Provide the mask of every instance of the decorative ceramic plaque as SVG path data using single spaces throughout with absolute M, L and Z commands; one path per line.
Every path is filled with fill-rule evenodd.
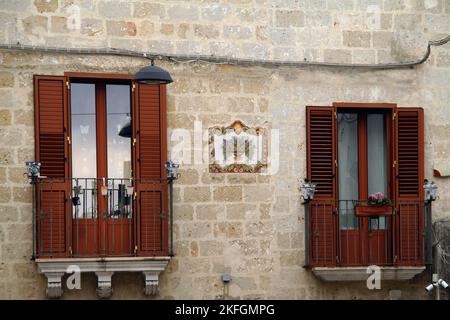
M 215 127 L 209 128 L 209 171 L 215 173 L 259 173 L 264 171 L 267 167 L 267 129 L 259 127 L 249 127 L 238 120 L 226 127 Z

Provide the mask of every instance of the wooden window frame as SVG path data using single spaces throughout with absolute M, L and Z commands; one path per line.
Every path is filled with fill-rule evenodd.
M 397 106 L 394 104 L 387 104 L 375 103 L 371 104 L 361 103 L 332 103 L 336 113 L 344 112 L 346 111 L 358 114 L 358 168 L 359 186 L 358 190 L 359 200 L 365 200 L 369 197 L 368 190 L 368 156 L 367 133 L 367 116 L 370 111 L 386 111 L 386 117 L 385 121 L 386 129 L 386 154 L 387 176 L 387 193 L 385 196 L 393 200 L 395 197 L 394 188 L 393 165 L 395 160 L 393 156 L 394 154 L 394 140 L 393 129 L 394 123 L 392 117 L 395 114 Z M 336 140 L 336 161 L 338 162 L 337 156 L 338 156 L 339 145 Z M 336 173 L 336 179 L 338 179 L 338 170 Z M 339 184 L 335 183 L 338 189 Z M 337 192 L 337 198 L 339 193 Z
M 394 199 L 392 173 L 393 173 L 392 166 L 395 160 L 391 157 L 394 144 L 392 133 L 393 122 L 392 116 L 395 112 L 396 105 L 378 104 L 349 104 L 343 103 L 338 106 L 334 105 L 336 116 L 340 113 L 347 112 L 357 114 L 358 119 L 357 123 L 358 149 L 358 199 L 350 199 L 355 200 L 364 201 L 368 199 L 369 194 L 368 189 L 368 175 L 369 177 L 368 150 L 369 146 L 367 140 L 368 136 L 367 132 L 368 128 L 368 116 L 371 112 L 384 111 L 385 116 L 386 134 L 385 142 L 386 144 L 386 178 L 387 188 L 385 196 L 392 200 Z M 369 235 L 380 233 L 380 231 L 369 231 L 369 227 L 370 219 L 366 219 L 360 219 L 358 228 L 352 231 L 346 230 L 337 231 L 337 234 L 352 232 L 358 234 L 357 241 L 358 256 L 350 256 L 351 261 L 363 264 L 368 264 L 374 251 L 370 249 L 371 236 Z M 392 225 L 388 224 L 385 230 L 381 230 L 381 233 L 386 233 L 385 241 L 390 241 L 392 234 Z M 339 169 L 336 172 L 336 187 L 337 189 L 336 198 L 339 202 Z M 336 151 L 336 158 L 338 166 L 340 165 L 338 158 L 339 144 L 336 137 L 335 145 Z M 336 131 L 340 127 L 336 123 Z M 383 256 L 390 257 L 387 253 Z M 383 261 L 385 264 L 389 261 Z M 390 250 L 390 247 L 385 249 Z
M 138 220 L 141 214 L 146 215 L 149 210 L 141 213 L 141 208 L 136 204 L 142 192 L 149 192 L 147 173 L 143 177 L 140 169 L 142 165 L 152 166 L 152 177 L 156 178 L 161 182 L 152 183 L 153 188 L 160 192 L 161 196 L 160 208 L 168 213 L 168 188 L 165 182 L 167 178 L 164 165 L 167 160 L 167 133 L 166 110 L 166 86 L 162 84 L 156 85 L 134 83 L 132 75 L 125 74 L 92 73 L 78 72 L 65 72 L 63 76 L 34 75 L 34 81 L 35 115 L 36 159 L 40 160 L 40 115 L 41 109 L 39 97 L 41 92 L 39 85 L 39 80 L 60 81 L 60 90 L 63 95 L 63 100 L 60 106 L 63 110 L 64 123 L 60 124 L 65 128 L 59 130 L 64 134 L 64 177 L 57 178 L 66 182 L 63 187 L 66 195 L 65 201 L 67 205 L 72 191 L 69 180 L 72 176 L 72 168 L 71 139 L 72 132 L 71 123 L 71 83 L 90 83 L 95 84 L 96 141 L 97 167 L 96 176 L 91 178 L 107 177 L 108 172 L 107 149 L 106 84 L 130 84 L 130 110 L 132 121 L 132 132 L 131 143 L 132 175 L 134 182 L 134 204 L 133 224 L 134 252 L 130 252 L 130 256 L 168 256 L 168 221 L 167 216 L 157 228 L 161 228 L 162 241 L 160 247 L 156 247 L 151 240 L 141 240 L 138 225 Z M 72 213 L 66 213 L 64 217 L 66 239 L 64 252 L 48 255 L 44 257 L 61 257 L 72 256 Z M 141 150 L 140 139 L 152 140 L 153 148 L 158 147 L 161 154 L 156 158 Z M 154 127 L 154 123 L 149 124 L 138 116 L 142 112 L 153 110 L 152 116 L 158 123 L 159 128 Z M 109 256 L 108 251 L 104 254 L 98 251 L 93 256 Z M 139 95 L 140 91 L 147 96 L 141 99 Z M 36 256 L 43 257 L 42 252 L 38 251 Z M 150 128 L 152 136 L 149 138 L 148 128 Z M 151 250 L 144 250 L 140 248 L 152 248 Z M 159 108 L 155 114 L 154 107 Z M 156 143 L 155 134 L 159 137 Z M 158 157 L 160 162 L 155 161 Z M 98 194 L 102 193 L 98 189 Z
M 322 180 L 333 185 L 333 195 L 328 192 L 322 193 L 319 187 L 307 212 L 310 229 L 307 241 L 310 254 L 307 259 L 311 259 L 311 266 L 322 266 L 333 267 L 341 264 L 339 256 L 333 257 L 338 240 L 334 242 L 330 235 L 336 240 L 336 235 L 340 236 L 337 221 L 338 182 L 338 171 L 337 118 L 339 112 L 343 111 L 354 112 L 365 116 L 358 123 L 358 173 L 360 184 L 358 191 L 358 200 L 366 200 L 368 195 L 367 126 L 366 115 L 371 111 L 386 111 L 386 125 L 387 197 L 393 201 L 392 229 L 395 234 L 389 235 L 388 241 L 392 243 L 392 257 L 386 263 L 398 266 L 403 265 L 424 265 L 422 245 L 423 223 L 423 212 L 422 207 L 424 199 L 422 187 L 424 176 L 424 113 L 422 108 L 416 107 L 409 108 L 405 107 L 399 108 L 394 103 L 360 103 L 336 102 L 330 106 L 310 106 L 306 107 L 307 141 L 307 177 L 313 181 L 318 177 Z M 331 162 L 320 157 L 324 136 L 329 141 L 325 146 L 332 149 L 333 163 L 331 171 Z M 320 128 L 323 121 L 331 121 L 333 129 L 331 133 L 327 131 L 321 132 Z M 371 258 L 368 256 L 356 264 L 366 265 Z M 321 112 L 328 117 L 333 114 L 332 118 L 320 119 Z M 311 150 L 315 150 L 314 158 L 320 159 L 314 164 Z M 318 145 L 311 144 L 313 135 Z M 410 134 L 417 135 L 417 139 L 408 136 Z M 332 221 L 328 222 L 330 215 L 334 215 Z M 416 203 L 416 207 L 409 205 L 410 202 Z M 334 208 L 329 208 L 331 203 L 335 203 Z M 412 221 L 419 221 L 415 225 L 411 225 Z M 368 231 L 367 224 L 362 228 Z M 316 123 L 312 124 L 313 118 Z
M 64 72 L 64 76 L 68 78 L 69 80 L 72 79 L 76 78 L 81 79 L 96 79 L 115 80 L 133 80 L 133 76 L 128 74 L 119 74 L 101 73 L 97 73 L 75 72 Z
M 108 173 L 108 129 L 106 87 L 110 84 L 123 84 L 129 86 L 130 98 L 129 102 L 131 118 L 134 116 L 132 90 L 133 85 L 129 76 L 119 75 L 98 74 L 78 73 L 65 73 L 66 76 L 71 75 L 67 80 L 69 84 L 68 88 L 71 88 L 71 83 L 80 83 L 93 84 L 95 92 L 95 116 L 96 146 L 95 150 L 96 158 L 96 169 L 95 176 L 86 178 L 92 178 L 100 180 L 103 178 L 109 179 Z M 114 222 L 111 226 L 110 220 L 101 218 L 97 220 L 98 236 L 97 242 L 99 254 L 107 256 L 114 249 L 115 243 L 112 243 L 113 247 L 109 247 L 110 244 L 108 234 L 114 226 Z M 108 201 L 107 197 L 97 196 L 97 209 L 100 213 L 108 211 Z M 68 96 L 68 107 L 69 127 L 68 131 L 70 136 L 73 136 L 72 131 L 72 114 L 71 97 L 72 93 L 69 89 Z M 69 148 L 69 184 L 73 176 L 73 167 L 72 148 Z M 134 164 L 132 142 L 132 136 L 130 139 L 130 153 L 131 163 Z M 101 185 L 97 184 L 97 195 L 101 195 Z M 132 223 L 132 228 L 135 229 L 134 217 L 132 222 L 125 223 Z M 133 172 L 134 166 L 133 164 L 131 169 Z M 137 233 L 134 230 L 133 234 Z
M 67 78 L 69 88 L 72 83 L 86 83 L 95 85 L 95 103 L 96 125 L 96 154 L 97 168 L 96 177 L 91 178 L 108 177 L 108 161 L 107 157 L 108 153 L 107 146 L 107 116 L 106 85 L 111 84 L 125 84 L 130 86 L 130 110 L 131 118 L 134 118 L 133 98 L 132 85 L 133 87 L 132 78 L 130 75 L 117 74 L 103 74 L 89 73 L 68 72 L 64 73 Z M 72 113 L 71 106 L 71 90 L 68 91 L 68 132 L 71 137 L 72 135 L 71 118 Z M 72 177 L 72 159 L 71 148 L 69 148 L 69 173 L 71 179 Z M 133 156 L 133 152 L 131 152 L 131 160 L 134 164 Z

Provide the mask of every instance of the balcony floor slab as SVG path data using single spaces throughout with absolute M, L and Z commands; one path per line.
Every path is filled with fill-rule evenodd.
M 115 257 L 113 258 L 66 258 L 44 259 L 36 259 L 38 272 L 45 275 L 48 281 L 47 296 L 51 298 L 58 298 L 63 294 L 62 285 L 62 278 L 64 274 L 71 274 L 76 270 L 81 273 L 91 272 L 96 274 L 98 279 L 98 288 L 97 292 L 100 298 L 109 298 L 112 293 L 112 283 L 111 278 L 115 272 L 138 272 L 143 274 L 145 279 L 144 284 L 144 292 L 148 295 L 153 295 L 157 294 L 159 285 L 159 274 L 165 270 L 171 258 L 167 257 Z
M 326 267 L 313 267 L 312 272 L 319 278 L 327 282 L 348 281 L 366 281 L 371 273 L 367 267 L 332 267 L 334 268 Z M 400 267 L 380 267 L 381 275 L 381 280 L 410 280 L 425 270 L 425 266 L 411 267 L 402 266 Z

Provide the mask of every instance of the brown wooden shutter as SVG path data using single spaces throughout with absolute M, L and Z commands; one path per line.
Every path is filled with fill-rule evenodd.
M 396 170 L 396 199 L 398 215 L 396 221 L 398 225 L 397 246 L 397 262 L 400 264 L 423 264 L 422 257 L 423 259 L 423 202 L 424 158 L 424 122 L 423 109 L 419 108 L 398 108 L 396 111 Z
M 334 212 L 336 207 L 336 181 L 335 126 L 335 109 L 332 107 L 307 107 L 307 165 L 308 179 L 317 185 L 315 199 L 310 203 L 309 208 L 310 233 L 309 238 L 309 250 L 312 264 L 316 266 L 323 265 L 329 266 L 336 264 L 336 244 L 334 241 L 334 235 L 336 231 L 336 225 Z
M 166 89 L 165 85 L 136 84 L 134 86 L 134 107 L 133 124 L 135 144 L 134 149 L 134 173 L 136 192 L 135 205 L 137 209 L 136 230 L 139 255 L 168 255 L 168 209 L 166 175 L 164 165 L 166 161 L 167 145 L 166 138 L 167 134 L 166 123 Z
M 65 256 L 68 249 L 67 233 L 70 214 L 68 210 L 69 183 L 68 150 L 68 111 L 66 78 L 61 76 L 34 76 L 35 129 L 35 147 L 36 159 L 41 162 L 41 176 L 45 177 L 37 187 L 37 218 L 36 222 L 37 250 L 39 256 Z

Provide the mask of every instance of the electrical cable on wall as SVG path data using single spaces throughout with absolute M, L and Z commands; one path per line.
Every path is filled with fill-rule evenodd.
M 300 67 L 313 66 L 317 67 L 336 68 L 379 70 L 410 68 L 420 65 L 427 61 L 431 54 L 431 47 L 444 45 L 450 41 L 450 35 L 442 39 L 428 42 L 427 48 L 423 57 L 419 60 L 406 62 L 375 64 L 358 64 L 336 63 L 305 61 L 294 61 L 272 60 L 241 58 L 237 58 L 225 56 L 203 55 L 173 54 L 166 53 L 162 54 L 153 53 L 113 48 L 72 48 L 54 47 L 34 45 L 16 44 L 0 44 L 0 49 L 20 50 L 31 51 L 57 53 L 80 54 L 110 55 L 132 57 L 138 57 L 153 60 L 157 59 L 180 63 L 192 63 L 199 62 L 215 64 L 221 64 L 251 66 L 256 66 L 275 67 L 279 66 Z

